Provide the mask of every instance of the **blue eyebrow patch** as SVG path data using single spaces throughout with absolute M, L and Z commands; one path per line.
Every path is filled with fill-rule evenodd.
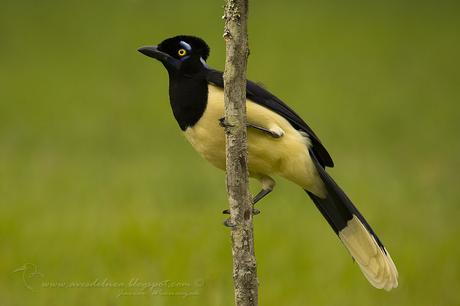
M 187 43 L 183 41 L 181 41 L 179 42 L 180 46 L 181 46 L 188 51 L 191 51 L 192 49 L 192 47 Z
M 180 59 L 181 63 L 182 62 L 187 59 L 190 58 L 190 55 L 186 56 L 185 56 L 181 58 Z

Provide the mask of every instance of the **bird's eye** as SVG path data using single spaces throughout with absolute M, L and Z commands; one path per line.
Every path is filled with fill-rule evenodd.
M 186 55 L 186 53 L 187 53 L 185 49 L 179 49 L 178 51 L 178 55 L 182 57 Z

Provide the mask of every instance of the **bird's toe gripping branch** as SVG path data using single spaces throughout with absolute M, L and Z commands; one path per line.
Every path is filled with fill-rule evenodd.
M 233 222 L 232 218 L 227 218 L 229 219 L 224 220 L 223 225 L 227 227 L 234 227 L 237 225 Z M 260 214 L 260 210 L 253 208 L 252 210 L 252 214 L 255 215 Z M 222 212 L 224 214 L 230 214 L 230 211 L 227 209 Z
M 224 117 L 218 119 L 219 123 L 219 125 L 225 129 L 230 128 L 235 126 L 227 122 L 226 118 Z
M 274 189 L 270 188 L 268 189 L 262 189 L 253 199 L 252 204 L 254 205 L 273 190 Z M 224 221 L 224 225 L 228 227 L 233 227 L 236 225 L 232 222 L 231 218 L 229 218 Z M 257 215 L 260 214 L 260 210 L 256 208 L 253 207 L 252 212 L 253 215 Z M 221 212 L 224 214 L 230 214 L 230 210 L 228 209 L 226 209 Z
M 252 211 L 253 215 L 257 215 L 260 214 L 260 210 L 259 210 L 255 208 L 254 207 Z M 230 214 L 230 210 L 228 209 L 226 209 L 221 212 L 224 214 Z
M 257 215 L 260 214 L 260 210 L 255 208 L 254 209 L 254 205 L 267 195 L 273 190 L 275 186 L 275 182 L 272 178 L 267 176 L 264 176 L 259 179 L 261 181 L 262 185 L 262 191 L 261 189 L 255 197 L 254 195 L 252 202 L 253 206 L 252 213 L 253 215 Z M 235 226 L 230 219 L 230 218 L 224 221 L 224 225 L 228 227 L 233 227 Z M 221 213 L 226 214 L 230 214 L 230 209 L 226 209 Z

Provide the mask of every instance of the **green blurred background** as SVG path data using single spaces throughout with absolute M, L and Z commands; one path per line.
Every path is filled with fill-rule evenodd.
M 208 64 L 222 70 L 225 56 L 222 1 L 102 1 L 1 0 L 0 9 L 0 305 L 233 305 L 229 230 L 222 225 L 221 210 L 227 206 L 223 174 L 203 161 L 183 138 L 169 108 L 167 74 L 160 64 L 136 52 L 138 46 L 157 43 L 175 34 L 194 34 L 202 37 L 213 47 Z M 249 78 L 262 83 L 298 111 L 319 135 L 337 163 L 330 171 L 362 211 L 389 249 L 400 271 L 400 287 L 389 293 L 372 288 L 302 190 L 280 179 L 276 191 L 260 205 L 262 213 L 254 219 L 261 305 L 460 305 L 459 189 L 460 11 L 456 1 L 251 1 Z M 47 283 L 61 282 L 56 288 Z

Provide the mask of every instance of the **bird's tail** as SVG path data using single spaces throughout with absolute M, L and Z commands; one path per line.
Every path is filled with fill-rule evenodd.
M 308 194 L 324 217 L 328 222 L 348 250 L 351 255 L 358 264 L 364 275 L 373 286 L 380 289 L 384 289 L 388 291 L 398 286 L 398 272 L 390 255 L 370 226 L 348 197 L 323 168 L 317 160 L 313 152 L 310 152 L 311 157 L 324 184 L 327 194 L 326 198 L 321 198 L 307 191 Z

